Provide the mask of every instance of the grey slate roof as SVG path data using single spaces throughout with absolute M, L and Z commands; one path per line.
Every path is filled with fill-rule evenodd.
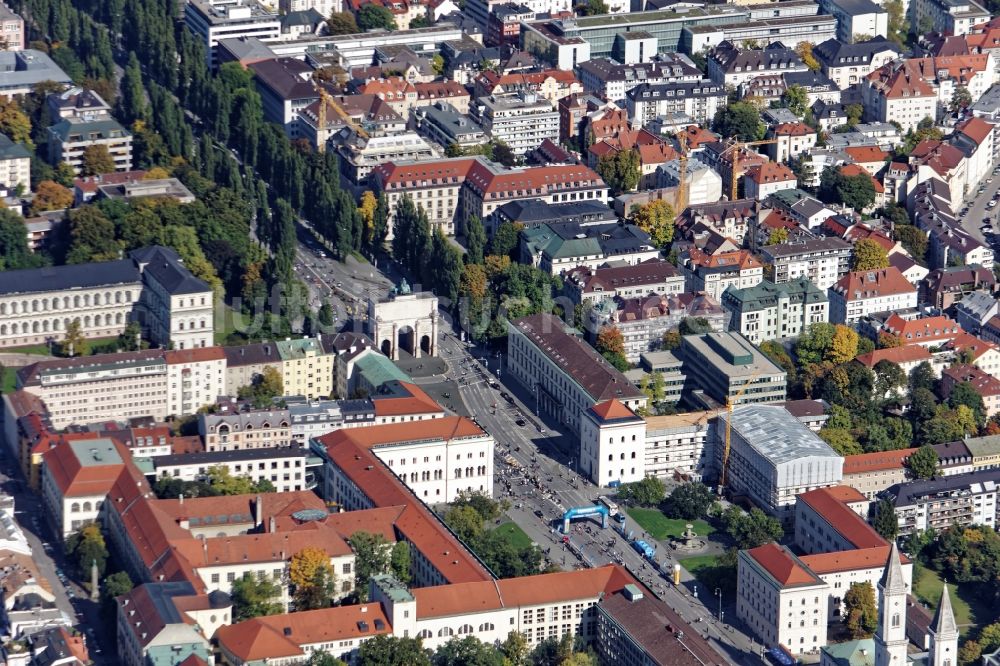
M 114 137 L 123 137 L 131 135 L 122 125 L 112 118 L 82 121 L 65 119 L 56 124 L 49 127 L 48 131 L 64 142 L 71 141 L 104 139 Z M 70 139 L 75 135 L 80 135 L 82 139 Z
M 733 409 L 731 427 L 763 457 L 775 465 L 791 462 L 801 458 L 814 456 L 827 457 L 840 457 L 833 449 L 781 406 L 755 405 L 739 405 Z M 719 419 L 728 420 L 730 416 L 723 412 Z
M 23 144 L 13 142 L 7 135 L 0 134 L 0 160 L 22 159 L 31 158 L 30 152 L 25 148 Z
M 118 260 L 118 261 L 6 271 L 0 272 L 0 295 L 28 294 L 64 290 L 75 288 L 81 289 L 107 286 L 134 285 L 139 286 L 141 279 L 139 271 L 132 260 Z
M 149 273 L 170 295 L 201 293 L 212 291 L 210 286 L 190 273 L 174 250 L 159 245 L 146 248 L 138 249 L 130 253 L 130 257 L 139 264 L 142 270 Z
M 829 66 L 837 67 L 870 63 L 875 54 L 889 50 L 895 51 L 898 55 L 902 53 L 902 49 L 898 46 L 884 37 L 878 36 L 866 41 L 850 44 L 846 44 L 836 39 L 829 39 L 814 47 L 813 55 L 823 63 Z M 839 5 L 845 0 L 838 0 Z

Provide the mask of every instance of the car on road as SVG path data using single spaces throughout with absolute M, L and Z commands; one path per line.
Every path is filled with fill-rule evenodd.
M 518 418 L 515 422 L 519 427 L 523 427 L 526 425 L 526 421 L 522 418 Z
M 987 204 L 987 208 L 991 209 L 996 207 L 997 205 L 997 201 L 998 200 L 994 199 Z
M 544 513 L 539 509 L 534 510 L 534 515 L 539 518 L 544 518 Z

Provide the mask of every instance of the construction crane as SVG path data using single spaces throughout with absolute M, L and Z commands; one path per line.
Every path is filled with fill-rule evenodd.
M 680 216 L 686 208 L 688 200 L 687 185 L 687 173 L 688 151 L 687 136 L 684 129 L 677 134 L 677 138 L 679 147 L 679 168 L 678 189 L 675 199 L 675 215 Z
M 735 395 L 727 397 L 726 411 L 727 413 L 724 446 L 723 457 L 720 472 L 720 476 L 718 488 L 718 493 L 721 497 L 725 489 L 728 461 L 730 453 L 731 439 L 731 422 L 735 404 L 750 387 L 763 370 L 762 368 L 757 368 L 739 391 Z
M 318 123 L 319 131 L 325 130 L 326 126 L 326 115 L 327 105 L 333 108 L 334 112 L 361 137 L 368 139 L 369 135 L 329 93 L 323 86 L 319 86 L 318 90 L 320 97 L 320 101 L 318 117 Z M 317 148 L 321 153 L 325 147 L 325 142 L 321 142 L 317 140 Z
M 736 140 L 727 148 L 723 151 L 723 155 L 731 150 L 732 162 L 731 192 L 730 201 L 736 200 L 738 192 L 738 183 L 739 179 L 742 174 L 739 164 L 740 154 L 743 149 L 752 146 L 754 146 L 778 143 L 778 138 L 747 142 L 741 142 Z

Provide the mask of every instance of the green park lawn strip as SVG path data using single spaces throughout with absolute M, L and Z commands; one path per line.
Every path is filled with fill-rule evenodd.
M 501 536 L 513 546 L 517 549 L 521 549 L 526 548 L 532 544 L 532 540 L 517 524 L 508 521 L 503 523 L 492 530 L 495 533 Z
M 2 384 L 0 384 L 0 393 L 5 394 L 9 394 L 15 392 L 16 388 L 16 375 L 18 368 L 10 367 L 4 367 L 3 369 Z
M 956 622 L 964 635 L 977 623 L 977 617 L 989 619 L 992 615 L 989 608 L 984 607 L 982 603 L 974 597 L 974 584 L 960 585 L 949 583 L 949 591 Z M 921 602 L 926 604 L 933 613 L 936 608 L 942 594 L 943 582 L 937 572 L 915 564 L 913 573 L 914 577 L 913 586 L 914 594 Z
M 703 582 L 708 583 L 702 579 L 705 572 L 713 569 L 716 565 L 718 559 L 718 555 L 700 555 L 678 560 L 678 562 L 684 569 Z
M 659 509 L 653 508 L 629 507 L 627 511 L 628 515 L 656 540 L 660 541 L 670 537 L 678 537 L 683 533 L 687 524 L 692 524 L 695 532 L 699 537 L 705 537 L 715 531 L 713 527 L 703 520 L 697 520 L 691 521 L 667 518 Z

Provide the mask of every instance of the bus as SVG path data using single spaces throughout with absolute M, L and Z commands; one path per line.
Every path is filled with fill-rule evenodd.
M 610 516 L 615 517 L 618 513 L 619 509 L 617 504 L 612 501 L 606 496 L 600 496 L 597 501 L 597 503 L 607 508 L 609 512 Z

